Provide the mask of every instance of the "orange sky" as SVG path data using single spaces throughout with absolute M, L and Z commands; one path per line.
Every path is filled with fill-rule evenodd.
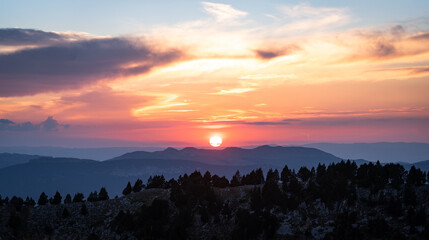
M 156 25 L 139 33 L 120 36 L 98 36 L 85 33 L 55 32 L 60 38 L 42 42 L 15 44 L 0 43 L 0 61 L 5 67 L 0 67 L 0 80 L 4 90 L 0 90 L 0 118 L 14 123 L 0 125 L 1 143 L 7 144 L 7 138 L 15 139 L 9 144 L 19 144 L 20 138 L 33 139 L 45 139 L 39 144 L 72 146 L 63 139 L 107 139 L 130 142 L 134 145 L 156 144 L 164 146 L 171 144 L 179 146 L 207 146 L 209 137 L 215 134 L 222 135 L 225 146 L 238 146 L 258 144 L 294 144 L 325 141 L 336 142 L 411 141 L 429 142 L 429 34 L 427 25 L 413 22 L 379 24 L 375 26 L 346 27 L 358 18 L 343 8 L 320 8 L 306 4 L 293 8 L 283 8 L 283 14 L 289 18 L 273 20 L 272 25 L 260 25 L 243 11 L 224 4 L 210 5 L 205 3 L 206 17 L 173 25 Z M 42 123 L 51 115 L 58 124 L 51 129 L 44 129 Z M 36 127 L 27 131 L 22 124 L 28 121 Z

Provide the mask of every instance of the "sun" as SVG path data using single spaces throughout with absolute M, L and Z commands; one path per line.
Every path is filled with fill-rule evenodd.
M 212 136 L 210 139 L 210 145 L 214 147 L 219 147 L 222 143 L 222 138 L 218 136 Z

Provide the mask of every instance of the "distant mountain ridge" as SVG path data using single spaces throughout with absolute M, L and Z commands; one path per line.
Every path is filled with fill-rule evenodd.
M 302 166 L 304 162 L 307 166 L 316 166 L 319 162 L 324 163 L 339 162 L 341 159 L 333 155 L 314 148 L 302 147 L 288 147 L 263 145 L 252 149 L 247 149 L 235 147 L 230 147 L 220 150 L 201 149 L 190 147 L 179 150 L 172 148 L 168 148 L 162 151 L 149 152 L 139 151 L 128 153 L 110 160 L 110 161 L 128 159 L 149 159 L 153 158 L 158 159 L 177 159 L 194 161 L 217 165 L 250 165 L 248 164 L 262 165 L 266 164 L 278 167 L 283 167 L 286 163 L 291 168 L 296 168 Z
M 0 153 L 0 168 L 2 168 L 18 164 L 21 164 L 29 162 L 30 160 L 39 158 L 42 156 L 36 155 L 19 154 L 15 153 Z
M 130 152 L 137 151 L 154 151 L 164 149 L 159 147 L 113 147 L 91 148 L 74 148 L 56 147 L 42 146 L 38 147 L 20 146 L 0 146 L 0 153 L 2 152 L 32 155 L 48 156 L 55 157 L 78 158 L 98 160 L 103 160 L 110 159 L 117 156 Z
M 315 143 L 304 145 L 306 147 L 316 148 L 326 152 L 328 152 L 338 157 L 345 159 L 363 159 L 371 161 L 390 162 L 397 162 L 414 163 L 427 160 L 429 159 L 429 143 L 417 143 L 395 142 L 380 142 L 376 143 L 352 143 L 348 144 L 342 143 Z
M 209 171 L 213 174 L 230 177 L 238 170 L 243 173 L 247 173 L 254 169 L 261 168 L 266 172 L 269 168 L 283 168 L 286 164 L 291 168 L 297 169 L 302 166 L 313 167 L 319 163 L 328 164 L 343 160 L 332 155 L 316 149 L 301 147 L 278 147 L 262 146 L 253 149 L 231 148 L 220 150 L 211 150 L 192 148 L 185 148 L 181 150 L 168 148 L 163 151 L 151 152 L 140 151 L 126 154 L 108 161 L 98 161 L 81 159 L 44 157 L 30 160 L 26 163 L 15 165 L 0 169 L 0 195 L 5 196 L 11 196 L 15 195 L 24 197 L 28 195 L 37 198 L 43 190 L 50 196 L 58 190 L 63 193 L 71 193 L 82 192 L 86 195 L 91 191 L 97 190 L 104 186 L 113 195 L 120 194 L 127 181 L 134 181 L 139 178 L 146 182 L 149 176 L 163 174 L 167 179 L 198 170 L 202 172 Z

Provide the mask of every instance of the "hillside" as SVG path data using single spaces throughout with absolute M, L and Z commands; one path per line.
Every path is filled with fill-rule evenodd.
M 40 158 L 40 156 L 36 155 L 19 154 L 15 153 L 0 153 L 0 168 L 2 168 L 18 164 L 21 164 L 29 162 L 30 160 Z
M 16 198 L 8 200 L 0 199 L 0 238 L 7 239 L 139 239 L 315 239 L 428 239 L 429 235 L 428 201 L 429 189 L 425 173 L 412 167 L 407 174 L 401 165 L 364 164 L 358 167 L 354 162 L 341 162 L 327 167 L 322 165 L 314 171 L 302 167 L 296 174 L 285 166 L 281 172 L 269 170 L 265 177 L 254 172 L 243 175 L 236 175 L 229 181 L 231 185 L 219 187 L 217 177 L 208 173 L 203 175 L 196 171 L 188 175 L 167 182 L 155 176 L 143 190 L 138 189 L 119 198 L 109 199 L 107 195 L 101 199 L 101 192 L 90 198 L 77 200 L 69 198 L 63 201 L 61 195 L 42 204 L 37 205 L 33 202 Z

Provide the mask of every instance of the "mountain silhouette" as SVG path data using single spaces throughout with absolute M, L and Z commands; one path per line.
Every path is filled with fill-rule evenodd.
M 14 165 L 0 169 L 0 193 L 3 197 L 16 195 L 24 197 L 28 195 L 37 198 L 42 191 L 51 196 L 56 191 L 73 194 L 77 192 L 82 192 L 86 195 L 90 192 L 106 186 L 111 195 L 119 195 L 128 181 L 134 182 L 138 178 L 146 182 L 149 176 L 163 174 L 167 180 L 197 170 L 204 172 L 208 170 L 213 174 L 230 177 L 238 170 L 243 173 L 247 173 L 256 168 L 262 168 L 265 172 L 270 168 L 276 168 L 280 169 L 287 165 L 291 168 L 297 169 L 302 166 L 313 167 L 319 163 L 328 164 L 341 161 L 342 159 L 317 149 L 301 147 L 281 147 L 261 146 L 253 149 L 231 148 L 226 148 L 222 150 L 212 150 L 192 148 L 191 147 L 180 150 L 169 148 L 162 151 L 150 152 L 139 151 L 125 154 L 107 161 L 100 161 L 70 158 L 62 158 L 42 157 L 30 160 L 26 163 Z

